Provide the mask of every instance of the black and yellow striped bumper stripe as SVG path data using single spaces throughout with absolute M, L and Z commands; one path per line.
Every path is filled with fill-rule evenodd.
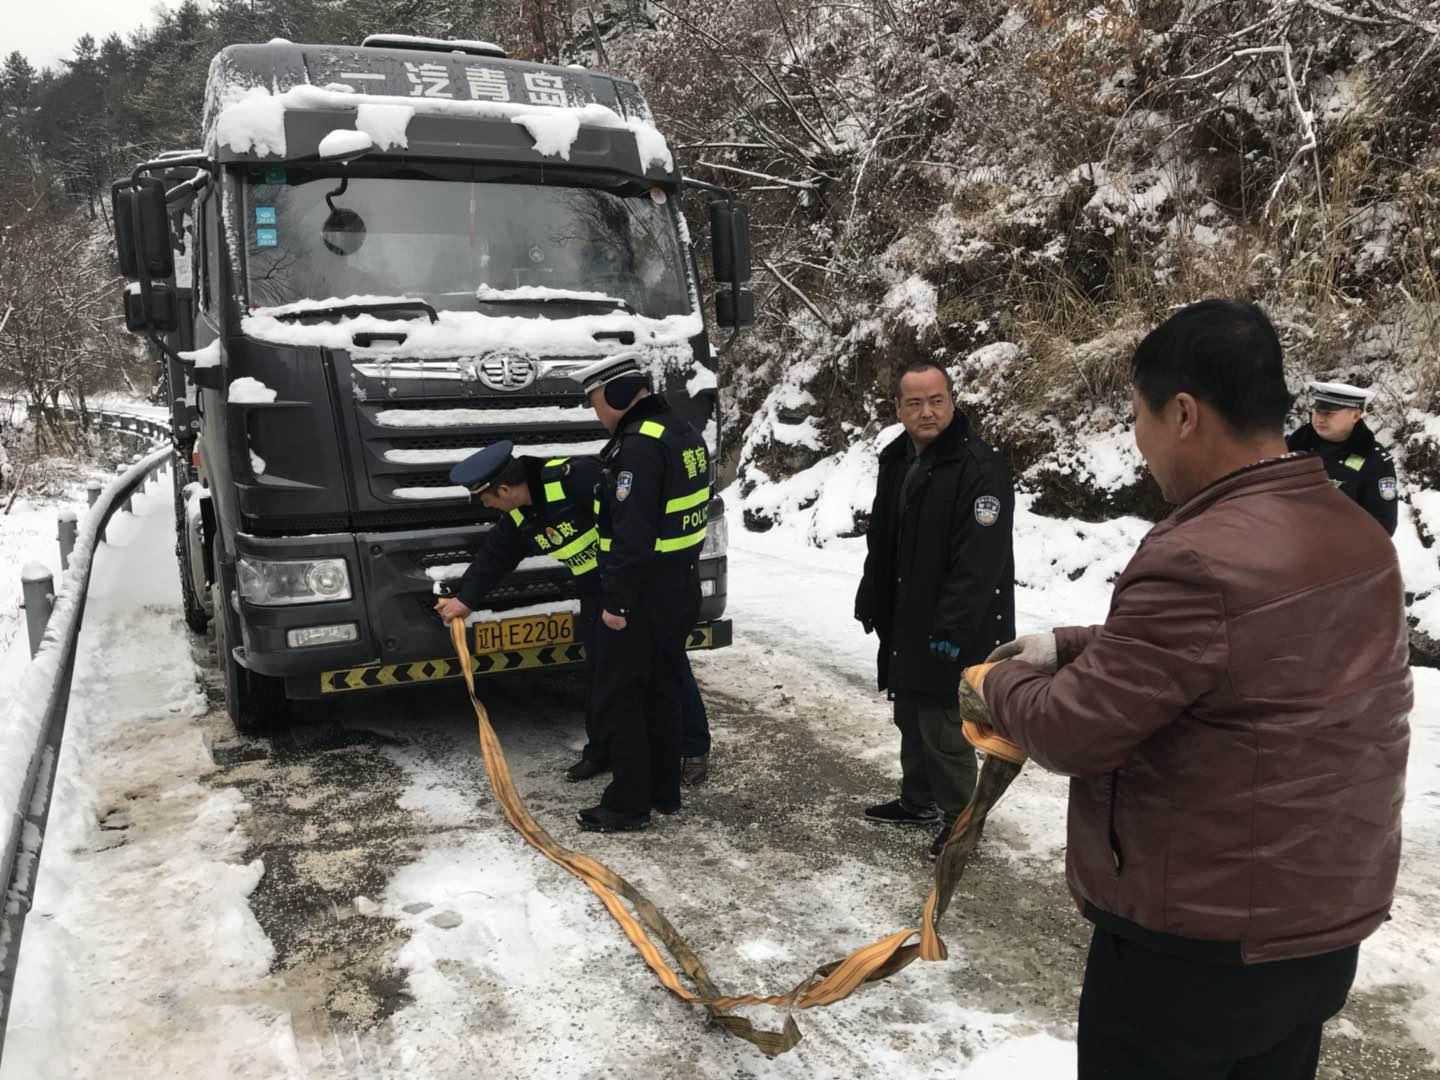
M 401 664 L 375 665 L 328 670 L 320 674 L 321 695 L 409 685 L 427 682 L 463 678 L 460 662 L 453 658 L 419 661 Z M 572 665 L 585 661 L 585 650 L 583 644 L 575 643 L 570 645 L 546 646 L 471 656 L 471 673 L 477 677 L 538 668 Z M 729 643 L 728 639 L 718 642 L 714 626 L 708 624 L 692 630 L 687 641 L 687 650 L 703 650 Z

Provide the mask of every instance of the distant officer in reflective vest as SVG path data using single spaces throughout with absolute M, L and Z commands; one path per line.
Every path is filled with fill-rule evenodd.
M 681 713 L 686 669 L 685 640 L 698 619 L 701 598 L 697 562 L 706 534 L 711 495 L 709 458 L 702 438 L 650 386 L 631 357 L 609 357 L 574 373 L 602 424 L 613 436 L 601 455 L 604 472 L 597 506 L 602 611 L 596 633 L 595 724 L 609 749 L 614 776 L 598 805 L 581 809 L 576 816 L 581 829 L 606 832 L 644 829 L 652 811 L 674 814 L 681 806 Z
M 1371 514 L 1392 537 L 1397 527 L 1399 493 L 1394 465 L 1389 453 L 1379 445 L 1362 417 L 1364 407 L 1374 395 L 1374 391 L 1339 382 L 1310 381 L 1307 385 L 1313 395 L 1311 421 L 1287 437 L 1287 446 L 1293 452 L 1319 453 L 1332 483 Z

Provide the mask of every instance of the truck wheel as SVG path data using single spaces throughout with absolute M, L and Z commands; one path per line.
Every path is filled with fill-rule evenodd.
M 201 597 L 195 590 L 187 533 L 188 525 L 183 488 L 188 481 L 177 464 L 173 467 L 176 533 L 177 540 L 176 551 L 185 620 L 190 629 L 197 634 L 203 634 L 206 630 L 210 617 Z
M 226 707 L 236 731 L 241 735 L 253 737 L 271 736 L 283 730 L 288 724 L 291 706 L 285 695 L 283 680 L 250 672 L 235 661 L 232 651 L 232 642 L 238 638 L 235 616 L 220 584 L 216 583 L 212 588 L 212 600 L 214 604 L 217 658 L 224 675 Z

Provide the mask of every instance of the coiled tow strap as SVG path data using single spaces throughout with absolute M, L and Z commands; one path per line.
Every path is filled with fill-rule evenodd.
M 980 840 L 987 814 L 1020 771 L 1026 757 L 1017 747 L 966 722 L 966 736 L 986 754 L 972 799 L 956 821 L 935 869 L 935 886 L 927 898 L 920 927 L 898 931 L 841 959 L 821 966 L 786 994 L 722 996 L 698 957 L 660 910 L 634 886 L 597 860 L 559 844 L 535 821 L 516 789 L 502 747 L 476 690 L 463 620 L 453 618 L 448 625 L 477 721 L 488 780 L 507 820 L 531 846 L 586 884 L 598 897 L 663 986 L 685 1002 L 704 1007 L 716 1024 L 773 1057 L 793 1048 L 802 1038 L 792 1012 L 841 1001 L 864 983 L 883 981 L 918 958 L 932 961 L 945 960 L 948 952 L 936 929 L 969 858 Z M 784 1023 L 780 1031 L 763 1030 L 730 1010 L 755 1004 L 784 1008 Z M 654 942 L 658 938 L 696 989 L 688 989 Z

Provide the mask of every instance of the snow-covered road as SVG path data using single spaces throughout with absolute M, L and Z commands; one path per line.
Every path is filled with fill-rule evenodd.
M 873 1077 L 1058 1078 L 1073 1068 L 1073 1019 L 1087 934 L 1062 885 L 1064 783 L 1027 771 L 999 807 L 946 924 L 953 959 L 912 968 L 833 1007 L 799 1015 L 805 1042 L 775 1062 L 705 1026 L 703 1015 L 662 991 L 587 889 L 528 849 L 505 825 L 487 791 L 469 711 L 457 686 L 347 700 L 273 743 L 237 738 L 229 728 L 203 645 L 186 637 L 170 553 L 169 498 L 145 495 L 99 553 L 37 905 L 29 920 L 1 1079 L 185 1077 Z M 682 930 L 726 991 L 784 990 L 817 964 L 916 920 L 928 884 L 927 833 L 879 830 L 859 820 L 862 803 L 888 793 L 898 774 L 895 733 L 870 677 L 874 648 L 850 619 L 858 552 L 854 540 L 803 550 L 782 534 L 739 535 L 731 560 L 731 605 L 738 645 L 695 660 L 716 733 L 715 777 L 646 834 L 581 839 L 570 820 L 598 789 L 559 780 L 581 740 L 577 680 L 528 674 L 482 688 L 522 791 L 557 839 L 587 849 L 644 888 Z M 1327 1042 L 1328 1077 L 1437 1077 L 1433 990 L 1440 979 L 1440 674 L 1423 671 L 1407 815 L 1407 857 L 1395 919 L 1362 950 L 1361 985 Z M 1022 628 L 1103 615 L 1107 576 L 1140 525 L 1048 525 L 1026 515 L 1019 538 L 1037 572 L 1021 591 Z

